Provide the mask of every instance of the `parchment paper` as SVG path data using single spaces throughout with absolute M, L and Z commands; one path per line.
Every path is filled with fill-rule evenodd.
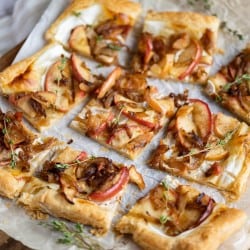
M 143 175 L 146 182 L 146 189 L 142 192 L 131 186 L 127 189 L 119 211 L 128 211 L 127 204 L 133 204 L 137 199 L 145 194 L 163 178 L 166 174 L 162 172 L 150 169 L 145 163 L 149 156 L 152 149 L 156 147 L 160 139 L 163 135 L 163 130 L 156 136 L 150 145 L 140 157 L 133 162 L 125 158 L 113 151 L 106 149 L 102 146 L 88 138 L 80 135 L 68 127 L 69 123 L 82 108 L 84 104 L 80 104 L 54 126 L 43 133 L 44 136 L 52 135 L 66 142 L 70 139 L 73 139 L 72 147 L 87 151 L 90 155 L 103 156 L 107 156 L 118 162 L 121 162 L 128 165 L 135 164 L 137 168 Z M 31 219 L 25 213 L 23 209 L 18 207 L 12 202 L 6 199 L 0 198 L 0 229 L 5 231 L 11 236 L 33 249 L 44 249 L 49 250 L 64 249 L 68 249 L 72 250 L 77 248 L 57 244 L 56 241 L 58 235 L 39 225 L 37 221 Z M 244 41 L 240 41 L 235 37 L 226 32 L 220 31 L 218 46 L 224 50 L 225 54 L 216 56 L 212 72 L 216 72 L 221 65 L 225 64 L 244 47 L 249 38 L 249 32 L 248 19 L 250 8 L 250 4 L 249 0 L 226 0 L 216 1 L 214 0 L 211 13 L 215 13 L 219 16 L 221 20 L 225 20 L 231 28 L 237 30 L 244 35 Z M 15 62 L 31 55 L 43 46 L 45 42 L 43 39 L 44 32 L 60 12 L 70 1 L 68 0 L 53 0 L 23 46 L 16 58 Z M 153 85 L 157 86 L 162 94 L 183 92 L 184 89 L 189 89 L 190 96 L 194 98 L 200 98 L 209 103 L 213 112 L 226 111 L 219 107 L 206 97 L 198 86 L 194 85 L 171 82 L 149 79 L 148 82 Z M 160 11 L 166 10 L 185 11 L 199 11 L 203 9 L 198 6 L 193 7 L 188 4 L 186 0 L 141 0 L 144 10 L 153 9 Z M 238 232 L 221 246 L 219 250 L 247 250 L 250 246 L 250 220 L 248 219 L 246 225 Z M 128 239 L 116 239 L 112 232 L 106 237 L 101 239 L 103 246 L 107 249 L 139 249 Z M 248 185 L 248 189 L 238 202 L 229 204 L 229 206 L 236 207 L 244 210 L 250 218 L 250 185 Z M 192 185 L 209 194 L 218 202 L 226 202 L 217 190 L 196 184 Z M 87 64 L 96 72 L 100 72 L 106 75 L 111 69 L 109 68 L 99 69 L 95 68 L 95 64 L 87 59 Z M 1 108 L 5 111 L 12 108 L 2 99 L 0 99 Z M 134 38 L 129 39 L 129 45 L 134 44 Z M 179 179 L 181 182 L 186 183 L 183 179 Z

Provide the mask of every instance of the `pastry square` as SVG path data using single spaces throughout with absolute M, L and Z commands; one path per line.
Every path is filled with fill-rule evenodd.
M 208 95 L 213 98 L 216 102 L 220 104 L 244 121 L 250 125 L 250 44 L 245 49 L 238 54 L 229 64 L 224 66 L 213 76 L 209 77 L 205 90 Z
M 88 157 L 86 153 L 67 147 L 56 151 L 54 155 L 44 163 L 29 182 L 25 185 L 17 202 L 22 205 L 28 210 L 33 212 L 38 211 L 57 217 L 80 223 L 85 225 L 89 225 L 93 227 L 92 233 L 99 235 L 103 235 L 107 233 L 110 227 L 122 194 L 128 183 L 130 178 L 130 170 L 122 164 L 118 164 L 107 158 L 101 157 Z M 133 172 L 133 175 L 139 176 L 138 172 Z
M 219 24 L 219 20 L 213 16 L 207 16 L 202 14 L 189 12 L 161 12 L 149 11 L 145 18 L 143 32 L 138 43 L 138 48 L 132 60 L 132 69 L 136 72 L 146 72 L 148 76 L 165 79 L 172 79 L 202 84 L 206 81 L 211 66 L 213 61 L 213 55 L 215 51 Z
M 28 130 L 22 123 L 22 114 L 18 112 L 15 113 L 11 112 L 4 113 L 0 111 L 0 143 L 1 147 L 0 162 L 0 194 L 5 197 L 13 199 L 19 196 L 21 191 L 25 184 L 25 183 L 29 181 L 33 173 L 41 163 L 45 161 L 47 156 L 53 153 L 55 148 L 59 148 L 60 144 L 55 138 L 40 138 Z
M 250 173 L 250 129 L 248 125 L 222 113 L 212 114 L 207 104 L 199 99 L 192 99 L 186 104 L 179 108 L 175 116 L 169 124 L 165 137 L 155 151 L 149 161 L 149 165 L 153 168 L 160 169 L 196 182 L 214 187 L 222 191 L 228 200 L 233 200 L 238 199 L 245 189 Z
M 66 114 L 69 110 L 84 99 L 96 80 L 84 63 L 79 57 L 64 50 L 62 46 L 58 44 L 49 44 L 34 55 L 15 64 L 10 66 L 0 73 L 0 88 L 1 94 L 5 97 L 19 110 L 23 112 L 24 116 L 34 127 L 40 131 L 50 126 L 56 121 Z M 88 84 L 88 88 L 85 88 L 86 84 Z M 83 90 L 80 86 L 84 86 Z
M 140 4 L 127 0 L 111 0 L 107 1 L 101 0 L 74 0 L 51 26 L 46 33 L 46 39 L 57 41 L 67 48 L 72 50 L 80 54 L 94 59 L 106 65 L 115 64 L 120 50 L 126 47 L 125 43 L 127 35 L 132 28 L 141 10 Z
M 74 119 L 71 123 L 71 127 L 104 145 L 111 148 L 132 159 L 136 158 L 150 142 L 157 133 L 161 127 L 165 125 L 169 118 L 172 117 L 176 109 L 174 96 L 162 97 L 157 97 L 157 89 L 153 87 L 148 86 L 145 77 L 139 74 L 122 73 L 122 69 L 118 67 L 112 72 L 97 91 L 95 95 L 83 109 Z
M 132 235 L 135 242 L 144 249 L 155 250 L 184 250 L 188 249 L 197 250 L 201 249 L 206 250 L 217 249 L 221 243 L 228 238 L 242 226 L 246 219 L 246 214 L 238 209 L 226 207 L 226 205 L 215 202 L 210 196 L 187 185 L 182 185 L 170 178 L 167 178 L 149 192 L 149 194 L 139 200 L 126 215 L 122 217 L 116 226 L 116 228 L 120 233 Z

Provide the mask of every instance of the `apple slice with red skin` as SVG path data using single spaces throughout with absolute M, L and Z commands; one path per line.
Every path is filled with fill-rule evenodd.
M 90 71 L 77 55 L 73 53 L 71 56 L 70 60 L 72 67 L 72 71 L 75 78 L 78 82 L 84 82 L 84 81 L 88 82 L 92 82 L 92 77 Z
M 111 112 L 107 118 L 106 121 L 102 122 L 100 126 L 99 127 L 94 129 L 94 132 L 91 133 L 91 136 L 96 137 L 102 133 L 107 127 L 109 122 L 111 122 L 114 118 L 115 117 L 113 113 Z
M 192 143 L 188 140 L 188 135 L 189 133 L 193 133 L 198 134 L 198 138 L 199 136 L 202 140 L 205 145 L 212 131 L 212 114 L 207 104 L 204 102 L 198 99 L 190 99 L 190 104 L 188 105 L 183 106 L 178 110 L 177 115 L 176 122 L 176 126 L 178 133 L 178 137 L 182 145 L 187 148 L 191 148 L 192 147 Z
M 144 56 L 143 60 L 144 58 L 144 65 L 147 65 L 149 62 L 153 54 L 153 42 L 151 37 L 149 36 L 144 36 L 144 39 L 143 40 L 145 48 Z
M 122 69 L 120 67 L 116 67 L 109 75 L 102 85 L 99 91 L 97 98 L 99 99 L 103 98 L 108 91 L 115 85 L 117 79 L 121 76 L 122 72 Z
M 48 71 L 46 75 L 45 82 L 45 91 L 50 91 L 55 93 L 57 97 L 56 100 L 55 106 L 58 111 L 63 112 L 67 112 L 69 108 L 69 105 L 71 97 L 70 93 L 72 93 L 72 83 L 71 70 L 70 63 L 68 58 L 64 58 L 64 62 L 62 62 L 62 58 L 52 64 Z M 62 77 L 66 78 L 67 82 L 66 81 L 64 85 L 59 82 Z
M 194 105 L 193 114 L 193 118 L 197 128 L 200 137 L 201 135 L 202 139 L 206 141 L 210 135 L 212 131 L 212 114 L 208 104 L 201 100 L 197 99 L 190 99 L 190 102 Z
M 122 167 L 119 173 L 118 174 L 120 175 L 119 178 L 116 183 L 115 182 L 112 186 L 105 190 L 101 191 L 97 191 L 93 192 L 88 196 L 90 200 L 96 201 L 99 202 L 103 202 L 109 199 L 110 199 L 120 192 L 128 182 L 129 180 L 129 171 L 126 167 Z
M 199 62 L 201 58 L 202 54 L 202 48 L 199 43 L 198 41 L 194 40 L 193 41 L 194 45 L 195 44 L 196 49 L 196 53 L 194 58 L 192 62 L 184 72 L 178 77 L 181 81 L 185 79 L 188 76 L 192 74 L 196 66 Z
M 75 51 L 85 56 L 91 56 L 91 52 L 90 47 L 88 43 L 88 39 L 86 35 L 86 27 L 83 25 L 79 25 L 72 30 L 68 43 L 69 43 L 69 47 Z
M 77 156 L 76 160 L 79 161 L 85 160 L 87 157 L 87 153 L 84 151 L 83 151 Z
M 145 112 L 144 108 L 140 106 L 135 102 L 118 94 L 117 93 L 114 97 L 114 102 L 118 109 L 122 110 L 122 114 L 128 118 L 138 123 L 151 129 L 159 128 L 158 124 L 156 124 L 147 120 L 140 116 Z
M 137 117 L 139 116 L 135 114 L 137 113 L 132 112 L 122 111 L 122 114 L 128 118 L 138 123 L 139 124 L 140 124 L 151 129 L 155 129 L 159 127 L 157 123 L 157 125 L 149 121 L 142 119 L 144 118 Z

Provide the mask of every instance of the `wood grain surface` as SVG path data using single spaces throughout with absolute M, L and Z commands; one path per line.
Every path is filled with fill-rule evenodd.
M 8 236 L 7 234 L 0 230 L 0 250 L 32 250 L 21 243 Z M 1 71 L 11 64 L 16 55 L 23 43 L 23 42 L 19 44 L 14 48 L 12 49 L 0 58 L 0 71 Z

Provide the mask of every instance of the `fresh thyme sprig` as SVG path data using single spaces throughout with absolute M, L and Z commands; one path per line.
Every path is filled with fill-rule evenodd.
M 110 43 L 106 46 L 112 50 L 117 51 L 121 50 L 123 48 L 121 46 L 114 44 Z
M 207 144 L 204 149 L 201 150 L 191 149 L 189 153 L 188 154 L 177 157 L 177 159 L 180 159 L 192 156 L 209 151 L 209 150 L 214 149 L 221 146 L 225 146 L 232 138 L 235 132 L 237 131 L 238 127 L 233 130 L 226 133 L 223 139 L 219 139 L 214 146 L 214 144 L 211 144 L 213 145 Z
M 229 89 L 234 85 L 239 85 L 245 80 L 249 81 L 250 79 L 250 74 L 244 74 L 241 76 L 236 78 L 233 82 L 229 83 L 227 83 L 227 84 L 223 86 L 223 91 L 228 92 Z
M 73 11 L 72 14 L 77 17 L 80 17 L 81 16 L 81 12 Z
M 159 220 L 161 224 L 165 224 L 166 222 L 170 220 L 170 218 L 169 217 L 165 215 L 161 215 L 159 219 Z
M 66 224 L 65 222 L 57 220 L 53 220 L 50 222 L 44 223 L 40 223 L 40 225 L 43 225 L 49 228 L 50 230 L 55 231 L 62 234 L 60 235 L 62 235 L 57 241 L 59 244 L 74 245 L 82 249 L 91 250 L 104 250 L 95 239 L 91 236 L 87 234 L 86 230 L 82 224 L 77 223 L 73 225 Z
M 13 147 L 13 142 L 10 137 L 9 132 L 7 128 L 7 123 L 10 123 L 11 121 L 8 117 L 4 117 L 3 121 L 4 127 L 2 130 L 2 133 L 7 136 L 7 138 L 10 148 L 11 151 L 10 156 L 10 161 L 11 159 L 10 164 L 11 168 L 15 168 L 17 164 L 17 155 L 14 150 Z

